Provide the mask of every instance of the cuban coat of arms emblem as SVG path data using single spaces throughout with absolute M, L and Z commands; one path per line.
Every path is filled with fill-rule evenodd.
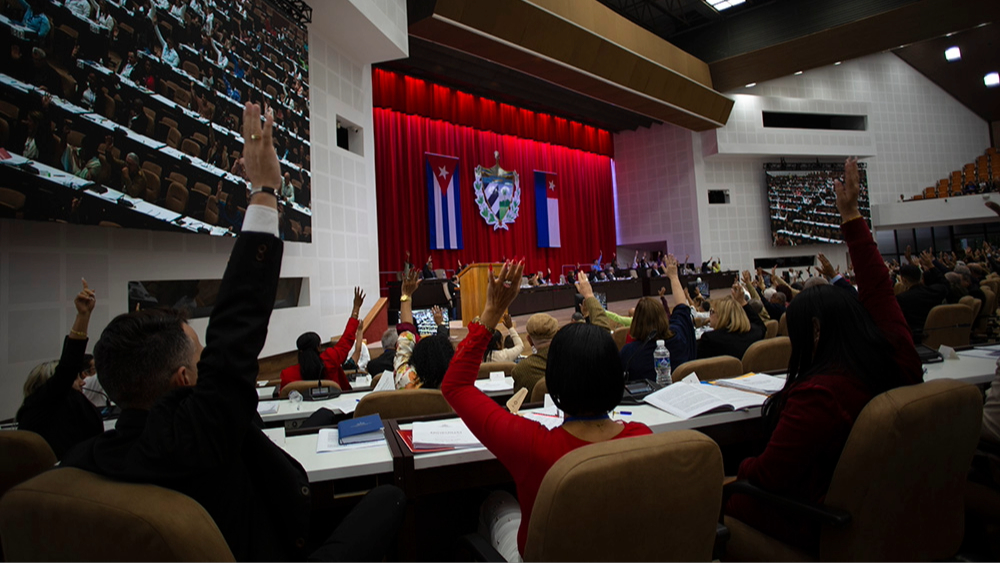
M 508 171 L 501 168 L 499 164 L 499 152 L 493 152 L 497 162 L 493 167 L 489 168 L 480 165 L 475 168 L 475 181 L 473 186 L 480 215 L 488 224 L 493 226 L 494 230 L 503 229 L 507 230 L 509 225 L 518 218 L 521 196 L 521 189 L 519 183 L 519 174 L 515 171 Z

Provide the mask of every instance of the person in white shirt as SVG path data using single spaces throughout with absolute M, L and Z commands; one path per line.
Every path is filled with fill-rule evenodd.
M 153 28 L 156 36 L 161 46 L 161 60 L 165 63 L 175 68 L 180 65 L 180 60 L 179 55 L 174 47 L 174 43 L 172 37 L 165 40 L 160 31 L 155 14 L 151 13 L 151 19 L 153 23 Z
M 504 339 L 502 334 L 499 330 L 494 332 L 493 338 L 484 355 L 483 362 L 513 362 L 520 356 L 524 348 L 523 342 L 516 330 L 516 326 L 510 315 L 505 313 L 502 320 L 503 325 L 505 326 L 514 344 L 512 348 L 503 348 L 503 343 Z
M 125 63 L 121 69 L 119 74 L 122 78 L 131 79 L 132 72 L 136 69 L 138 62 L 136 55 L 134 51 L 130 51 L 127 56 Z
M 84 19 L 89 19 L 91 11 L 91 5 L 89 0 L 66 0 L 65 5 L 74 15 Z

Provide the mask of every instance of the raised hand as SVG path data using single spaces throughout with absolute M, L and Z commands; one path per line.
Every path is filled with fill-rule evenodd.
M 401 288 L 401 294 L 404 296 L 411 297 L 416 290 L 420 283 L 417 270 L 412 268 L 407 274 L 402 283 Z
M 594 297 L 594 293 L 586 273 L 581 271 L 577 273 L 577 279 L 575 283 L 578 292 L 585 298 Z
M 750 273 L 747 269 L 742 272 L 742 278 L 744 283 L 748 286 L 752 284 L 752 278 Z
M 436 325 L 440 325 L 444 324 L 443 311 L 440 306 L 434 305 L 431 310 L 432 310 L 433 319 Z
M 743 287 L 738 283 L 740 282 L 735 282 L 731 288 L 731 294 L 735 302 L 741 307 L 745 306 L 747 304 L 745 295 Z
M 658 291 L 658 296 L 660 297 L 664 297 L 666 293 L 666 288 L 665 286 L 661 286 Z
M 836 203 L 843 222 L 861 217 L 858 205 L 858 201 L 860 193 L 860 177 L 856 158 L 852 157 L 845 160 L 845 175 L 843 184 L 840 180 L 834 180 L 834 190 L 836 194 Z
M 366 296 L 363 290 L 359 287 L 354 287 L 353 311 L 352 315 L 357 317 L 359 313 L 364 301 Z
M 516 297 L 519 291 L 524 265 L 523 260 L 515 263 L 505 262 L 497 275 L 490 269 L 485 308 L 480 318 L 480 322 L 485 328 L 493 329 L 499 321 L 501 317 Z
M 820 268 L 820 273 L 829 280 L 833 279 L 837 274 L 829 260 L 825 256 L 823 253 L 819 253 L 817 257 L 821 265 Z
M 82 285 L 82 289 L 74 299 L 74 303 L 78 315 L 89 317 L 94 309 L 96 304 L 96 298 L 94 290 L 90 289 L 85 279 L 81 278 Z
M 924 270 L 928 270 L 933 268 L 933 256 L 929 250 L 924 250 L 919 256 L 919 261 L 921 266 Z
M 267 108 L 263 125 L 261 123 L 261 107 L 257 104 L 246 103 L 243 114 L 244 162 L 247 173 L 247 177 L 253 186 L 262 187 L 280 188 L 282 180 L 279 161 L 275 152 L 273 140 L 273 128 L 274 122 L 273 109 Z
M 678 264 L 676 258 L 672 254 L 668 254 L 665 259 L 664 272 L 668 278 L 673 279 L 678 276 Z
M 514 327 L 514 322 L 509 313 L 510 312 L 505 312 L 502 318 L 502 322 L 507 329 Z

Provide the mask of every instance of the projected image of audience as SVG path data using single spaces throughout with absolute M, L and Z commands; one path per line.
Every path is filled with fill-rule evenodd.
M 834 181 L 843 178 L 843 170 L 830 169 L 824 170 L 766 170 L 767 190 L 773 246 L 793 246 L 811 244 L 843 243 L 840 227 L 840 216 L 835 204 Z M 871 214 L 866 169 L 860 168 L 861 194 L 859 200 L 860 213 L 870 225 Z
M 282 239 L 293 241 L 311 241 L 311 189 L 308 99 L 308 55 L 306 31 L 264 0 L 5 0 L 0 6 L 0 128 L 0 217 L 115 227 L 177 231 L 232 236 L 240 232 L 249 192 L 243 160 L 240 118 L 247 101 L 274 109 L 276 127 L 275 141 L 282 168 L 279 213 Z

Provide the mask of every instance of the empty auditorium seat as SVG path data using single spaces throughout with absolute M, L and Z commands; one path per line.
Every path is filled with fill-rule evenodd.
M 200 158 L 202 149 L 200 145 L 196 142 L 190 139 L 183 139 L 181 146 L 181 150 L 186 154 L 195 158 Z
M 164 203 L 164 207 L 174 212 L 184 214 L 186 210 L 189 195 L 187 188 L 176 182 L 173 182 L 168 189 Z

